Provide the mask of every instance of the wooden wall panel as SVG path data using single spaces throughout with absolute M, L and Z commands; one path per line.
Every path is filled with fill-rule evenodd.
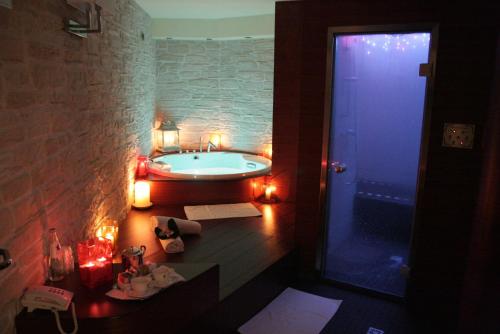
M 500 244 L 497 239 L 500 234 L 500 34 L 497 34 L 497 45 L 495 81 L 491 90 L 491 100 L 486 127 L 485 154 L 481 182 L 479 201 L 474 222 L 472 240 L 470 244 L 467 265 L 467 271 L 463 291 L 463 297 L 461 302 L 460 333 L 495 333 L 500 331 L 500 323 L 498 319 L 498 311 L 500 307 L 500 272 L 497 267 L 500 262 Z
M 424 306 L 430 298 L 439 300 L 432 305 L 444 319 L 456 318 L 465 268 L 465 261 L 477 199 L 483 153 L 482 130 L 487 112 L 494 61 L 499 6 L 491 3 L 490 8 L 447 6 L 431 3 L 384 1 L 369 2 L 340 0 L 317 2 L 285 2 L 276 8 L 276 27 L 290 21 L 290 7 L 302 9 L 302 31 L 276 29 L 276 41 L 282 40 L 281 34 L 287 34 L 287 39 L 302 39 L 300 50 L 300 72 L 275 73 L 276 89 L 280 95 L 291 103 L 300 103 L 297 165 L 288 167 L 296 172 L 296 240 L 301 249 L 302 266 L 306 271 L 315 269 L 317 247 L 321 242 L 320 233 L 322 226 L 319 195 L 320 186 L 322 130 L 326 59 L 327 30 L 329 26 L 345 26 L 387 24 L 439 23 L 439 38 L 433 107 L 430 122 L 430 129 L 424 185 L 424 189 L 419 198 L 418 224 L 414 237 L 415 255 L 409 289 L 409 299 L 416 305 Z M 474 123 L 477 127 L 474 147 L 471 151 L 441 147 L 443 122 Z M 300 81 L 300 98 L 295 92 L 279 84 L 284 81 Z M 282 116 L 284 101 L 279 101 L 274 108 L 275 115 Z M 276 132 L 273 149 L 280 151 L 280 133 Z M 285 46 L 277 43 L 275 53 L 280 54 Z M 276 69 L 282 68 L 282 60 L 276 56 Z M 275 116 L 274 124 L 280 125 Z M 288 136 L 287 141 L 296 140 Z

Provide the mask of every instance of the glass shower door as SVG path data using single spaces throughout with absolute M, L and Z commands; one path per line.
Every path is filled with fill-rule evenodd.
M 399 271 L 407 262 L 415 202 L 426 85 L 426 78 L 419 76 L 419 65 L 429 61 L 430 33 L 403 33 L 399 34 L 343 34 L 334 36 L 332 87 L 332 108 L 329 144 L 329 165 L 327 189 L 327 237 L 324 262 L 324 276 L 329 279 L 388 294 L 403 296 L 407 283 Z

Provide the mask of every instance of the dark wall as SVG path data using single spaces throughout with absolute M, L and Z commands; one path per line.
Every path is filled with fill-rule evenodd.
M 500 244 L 497 239 L 500 234 L 500 35 L 498 35 L 497 45 L 495 81 L 492 87 L 492 98 L 486 126 L 484 163 L 481 179 L 480 192 L 467 265 L 467 271 L 465 279 L 461 304 L 461 312 L 460 333 L 500 333 L 500 321 L 497 316 L 500 309 L 500 270 L 498 266 L 500 262 Z
M 273 114 L 273 164 L 272 168 L 273 180 L 277 188 L 277 195 L 281 200 L 295 202 L 297 160 L 298 156 L 298 140 L 300 105 L 300 91 L 301 87 L 300 80 L 301 58 L 301 49 L 302 41 L 300 37 L 302 33 L 300 21 L 302 13 L 299 6 L 281 6 L 282 19 L 276 21 L 275 30 L 275 46 L 280 46 L 275 51 L 274 107 Z
M 276 7 L 275 86 L 274 129 L 274 150 L 283 152 L 272 161 L 278 165 L 281 156 L 297 156 L 297 164 L 287 166 L 290 177 L 296 174 L 296 239 L 301 249 L 302 263 L 305 270 L 314 270 L 323 222 L 321 218 L 321 168 L 327 40 L 327 30 L 329 26 L 400 24 L 431 22 L 439 24 L 438 48 L 434 91 L 431 97 L 433 102 L 430 121 L 430 132 L 424 169 L 423 190 L 420 194 L 414 238 L 414 256 L 408 294 L 411 304 L 433 308 L 442 319 L 456 317 L 465 268 L 465 263 L 476 204 L 483 152 L 482 131 L 488 107 L 495 53 L 499 8 L 470 8 L 448 7 L 431 4 L 378 1 L 367 2 L 346 0 L 326 2 L 278 2 Z M 471 151 L 441 147 L 443 126 L 444 122 L 476 124 L 475 146 Z M 286 131 L 285 123 L 298 116 L 299 133 Z M 280 135 L 285 132 L 287 143 L 298 141 L 296 145 L 280 145 Z M 283 108 L 292 104 L 292 111 Z M 295 87 L 289 83 L 299 81 Z M 292 62 L 286 57 L 296 57 Z M 291 29 L 282 29 L 287 24 Z

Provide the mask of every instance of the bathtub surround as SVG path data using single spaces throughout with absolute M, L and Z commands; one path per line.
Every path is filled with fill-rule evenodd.
M 90 235 L 95 225 L 106 218 L 123 219 L 131 201 L 129 189 L 135 168 L 135 158 L 138 152 L 148 154 L 151 150 L 151 132 L 154 110 L 154 48 L 151 36 L 151 18 L 131 0 L 113 1 L 113 13 L 103 17 L 103 33 L 82 39 L 62 31 L 63 17 L 74 16 L 74 10 L 63 1 L 13 0 L 13 9 L 0 8 L 0 247 L 9 249 L 15 264 L 0 273 L 0 333 L 12 333 L 14 315 L 19 308 L 17 301 L 25 287 L 44 282 L 43 239 L 49 227 L 56 227 L 63 244 L 74 244 Z
M 274 39 L 245 39 L 244 40 L 204 41 L 156 40 L 156 59 L 157 81 L 156 92 L 157 108 L 166 119 L 173 119 L 180 129 L 180 143 L 183 148 L 199 149 L 201 135 L 203 137 L 203 145 L 205 150 L 211 133 L 222 133 L 222 145 L 224 149 L 234 149 L 257 152 L 262 152 L 265 144 L 271 142 L 272 124 L 274 54 Z

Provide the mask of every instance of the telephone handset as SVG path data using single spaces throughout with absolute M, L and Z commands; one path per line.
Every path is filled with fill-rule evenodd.
M 77 333 L 78 329 L 78 325 L 76 316 L 75 305 L 71 302 L 73 297 L 73 292 L 49 286 L 33 286 L 26 290 L 21 300 L 21 304 L 27 308 L 29 313 L 36 309 L 41 309 L 50 310 L 55 314 L 57 326 L 61 334 L 66 334 L 63 330 L 60 323 L 58 311 L 66 311 L 71 303 L 72 307 L 72 313 L 74 325 L 74 329 L 71 334 Z
M 63 311 L 67 310 L 71 302 L 73 296 L 72 292 L 65 290 L 47 286 L 36 286 L 28 288 L 21 301 L 22 305 L 28 308 L 28 312 L 31 312 L 35 309 L 43 309 Z

